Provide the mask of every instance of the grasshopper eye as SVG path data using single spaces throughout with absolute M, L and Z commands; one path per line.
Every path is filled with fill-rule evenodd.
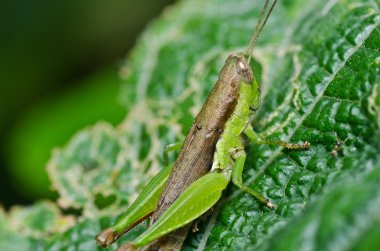
M 253 74 L 247 61 L 242 57 L 241 58 L 237 58 L 236 63 L 236 70 L 239 77 L 241 81 L 245 82 L 243 83 L 251 84 L 253 80 Z
M 245 64 L 240 60 L 238 60 L 238 66 L 239 66 L 241 70 L 246 70 L 247 68 Z

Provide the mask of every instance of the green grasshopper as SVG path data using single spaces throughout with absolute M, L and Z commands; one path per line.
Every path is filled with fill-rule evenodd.
M 257 40 L 278 0 L 272 3 L 263 23 L 261 23 L 266 12 L 270 1 L 266 0 L 253 35 L 245 53 L 231 54 L 227 59 L 220 73 L 219 78 L 194 122 L 187 135 L 176 162 L 160 171 L 148 184 L 127 211 L 119 217 L 114 225 L 102 231 L 96 238 L 99 245 L 106 247 L 113 243 L 123 234 L 148 217 L 152 216 L 151 225 L 144 233 L 126 245 L 121 246 L 119 250 L 132 250 L 146 245 L 178 229 L 183 228 L 182 235 L 186 235 L 188 228 L 188 224 L 202 215 L 214 206 L 231 180 L 237 187 L 250 194 L 269 208 L 275 207 L 266 197 L 242 183 L 242 174 L 246 158 L 243 135 L 245 135 L 254 142 L 260 144 L 274 144 L 293 149 L 310 148 L 310 143 L 294 144 L 278 141 L 267 141 L 254 131 L 250 124 L 250 115 L 259 108 L 260 100 L 260 87 L 254 76 L 249 63 Z

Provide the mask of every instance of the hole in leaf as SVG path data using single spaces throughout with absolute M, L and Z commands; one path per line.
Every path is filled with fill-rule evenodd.
M 114 203 L 116 200 L 116 196 L 114 195 L 104 196 L 103 194 L 99 193 L 97 193 L 95 199 L 95 204 L 98 209 L 102 209 L 107 207 Z
M 76 208 L 70 207 L 68 208 L 61 208 L 61 211 L 63 215 L 70 215 L 81 216 L 83 211 L 83 208 Z

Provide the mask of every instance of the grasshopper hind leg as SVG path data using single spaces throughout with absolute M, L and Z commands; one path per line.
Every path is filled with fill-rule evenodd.
M 132 250 L 137 247 L 141 247 L 173 231 L 186 225 L 206 212 L 218 201 L 221 196 L 222 192 L 226 187 L 230 180 L 228 176 L 222 173 L 209 173 L 197 180 L 189 186 L 165 212 L 150 228 L 132 242 L 125 245 L 121 246 L 119 250 Z
M 156 207 L 158 200 L 163 189 L 167 181 L 171 171 L 173 164 L 163 169 L 155 176 L 151 180 L 143 190 L 132 205 L 116 220 L 115 224 L 99 233 L 95 238 L 99 246 L 107 247 L 113 243 L 132 228 L 150 216 Z

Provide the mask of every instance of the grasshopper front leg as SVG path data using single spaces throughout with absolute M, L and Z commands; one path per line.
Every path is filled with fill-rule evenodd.
M 123 251 L 132 250 L 135 248 L 141 247 L 165 235 L 170 232 L 179 228 L 187 224 L 202 215 L 214 205 L 218 201 L 221 196 L 222 192 L 228 184 L 230 179 L 228 174 L 222 173 L 210 173 L 197 180 L 188 187 L 154 224 L 146 231 L 132 242 L 122 246 L 117 251 Z
M 116 221 L 114 225 L 104 230 L 96 236 L 96 240 L 98 245 L 105 247 L 107 247 L 113 243 L 118 239 L 125 233 L 138 224 L 150 216 L 156 207 L 161 193 L 167 181 L 173 166 L 174 165 L 170 165 L 163 169 L 155 176 L 154 176 L 135 201 Z

